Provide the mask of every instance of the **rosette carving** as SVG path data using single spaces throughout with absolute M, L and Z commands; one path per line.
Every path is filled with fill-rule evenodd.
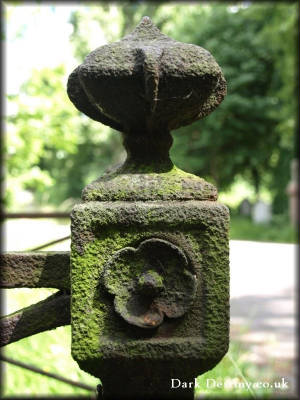
M 114 304 L 115 310 L 126 322 L 144 328 L 157 328 L 163 321 L 165 316 L 169 318 L 177 318 L 182 316 L 190 307 L 195 296 L 197 281 L 186 255 L 179 247 L 165 240 L 157 238 L 143 240 L 137 248 L 127 247 L 115 253 L 104 267 L 104 284 L 107 289 L 114 297 Z

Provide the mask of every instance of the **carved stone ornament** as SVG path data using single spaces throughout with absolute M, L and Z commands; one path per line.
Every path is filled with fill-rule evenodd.
M 113 167 L 83 189 L 81 203 L 74 206 L 71 216 L 72 222 L 71 277 L 72 355 L 82 369 L 100 378 L 103 385 L 103 398 L 108 400 L 123 399 L 181 399 L 192 400 L 194 396 L 193 388 L 172 389 L 170 383 L 172 378 L 188 381 L 214 367 L 222 358 L 228 349 L 229 331 L 229 279 L 228 234 L 229 214 L 227 208 L 216 201 L 218 196 L 216 187 L 202 178 L 180 170 L 172 162 L 169 153 L 172 143 L 171 130 L 187 125 L 206 116 L 220 104 L 226 93 L 226 83 L 219 65 L 208 51 L 193 44 L 181 43 L 161 33 L 148 17 L 144 17 L 134 31 L 119 41 L 99 47 L 90 53 L 71 74 L 68 81 L 68 94 L 75 107 L 89 117 L 121 132 L 127 157 L 123 164 Z
M 174 166 L 169 156 L 169 150 L 173 141 L 170 131 L 191 123 L 206 116 L 218 106 L 226 95 L 226 83 L 220 67 L 208 51 L 196 45 L 179 42 L 161 33 L 148 17 L 144 17 L 132 33 L 126 36 L 122 40 L 99 47 L 90 53 L 80 65 L 69 76 L 67 91 L 70 99 L 77 108 L 91 118 L 120 131 L 123 136 L 123 143 L 127 153 L 127 158 L 123 165 L 109 171 L 87 186 L 83 191 L 82 197 L 83 201 L 138 200 L 217 200 L 217 189 L 210 183 L 201 178 L 185 172 Z
M 161 33 L 159 29 L 154 25 L 149 17 L 144 17 L 140 23 L 133 32 L 117 42 L 102 46 L 93 51 L 85 58 L 84 62 L 73 71 L 69 78 L 68 87 L 68 94 L 71 100 L 78 109 L 93 119 L 110 126 L 117 130 L 131 134 L 146 135 L 156 131 L 163 137 L 163 133 L 190 123 L 207 115 L 216 108 L 223 99 L 226 93 L 226 83 L 220 68 L 211 54 L 206 50 L 196 45 L 179 42 Z
M 192 303 L 195 295 L 197 283 L 196 277 L 191 270 L 187 257 L 181 249 L 168 241 L 156 238 L 152 238 L 141 242 L 138 248 L 127 247 L 115 253 L 104 268 L 104 284 L 108 291 L 115 296 L 114 304 L 115 310 L 121 317 L 131 324 L 144 328 L 155 328 L 163 322 L 165 315 L 169 318 L 179 318 L 188 310 Z

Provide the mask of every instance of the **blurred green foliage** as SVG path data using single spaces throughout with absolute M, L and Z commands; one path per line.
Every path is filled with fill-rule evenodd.
M 274 215 L 272 219 L 269 223 L 257 224 L 251 221 L 250 217 L 239 216 L 232 213 L 230 221 L 230 240 L 237 240 L 260 241 L 265 242 L 288 243 L 298 243 L 298 236 L 295 228 L 290 225 L 288 216 L 283 214 L 278 215 Z
M 210 51 L 221 67 L 228 82 L 228 95 L 218 109 L 208 117 L 187 127 L 181 128 L 173 133 L 174 143 L 171 153 L 173 161 L 182 169 L 199 175 L 216 184 L 220 191 L 228 190 L 237 178 L 250 182 L 258 195 L 262 189 L 267 189 L 272 195 L 274 213 L 281 213 L 287 209 L 286 187 L 290 178 L 290 160 L 295 157 L 296 107 L 296 82 L 297 3 L 250 3 L 246 5 L 219 3 L 172 3 L 131 2 L 127 3 L 106 3 L 88 4 L 79 11 L 73 12 L 70 18 L 73 30 L 70 38 L 79 64 L 88 52 L 94 49 L 90 27 L 97 25 L 99 29 L 99 38 L 105 36 L 108 41 L 115 41 L 132 30 L 144 15 L 149 15 L 157 26 L 166 34 L 178 40 L 199 45 Z M 10 96 L 8 100 L 17 106 L 17 113 L 8 117 L 7 164 L 8 177 L 12 182 L 7 192 L 7 205 L 12 208 L 17 206 L 14 202 L 14 193 L 22 188 L 33 192 L 36 205 L 48 203 L 59 206 L 67 199 L 78 199 L 83 187 L 102 173 L 108 165 L 121 162 L 125 156 L 121 143 L 120 135 L 111 129 L 89 119 L 77 111 L 66 96 L 66 78 L 71 71 L 66 71 L 62 65 L 56 68 L 33 71 L 32 78 L 24 84 L 18 96 Z
M 118 161 L 122 150 L 119 135 L 107 127 L 99 127 L 97 123 L 80 114 L 70 102 L 66 93 L 65 82 L 66 71 L 62 65 L 54 69 L 44 69 L 40 71 L 34 71 L 32 78 L 22 86 L 22 90 L 20 95 L 9 96 L 9 100 L 14 101 L 18 104 L 18 112 L 14 115 L 8 117 L 7 156 L 7 168 L 11 184 L 8 190 L 8 195 L 17 190 L 24 189 L 34 193 L 35 201 L 39 204 L 59 204 L 69 198 L 79 198 L 81 191 L 87 182 L 98 177 L 110 161 Z

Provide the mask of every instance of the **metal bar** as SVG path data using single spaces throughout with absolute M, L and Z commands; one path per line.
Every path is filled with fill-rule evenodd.
M 31 252 L 40 250 L 49 246 L 55 244 L 62 242 L 71 238 L 71 236 L 69 235 L 67 236 L 66 236 L 56 240 L 48 242 L 44 244 L 28 250 L 27 251 Z
M 44 300 L 4 317 L 0 318 L 0 345 L 1 347 L 32 335 L 62 326 L 69 325 L 70 323 L 70 295 L 62 292 L 58 292 Z
M 6 219 L 25 218 L 69 218 L 70 216 L 70 212 L 50 212 L 46 213 L 38 212 L 29 212 L 25 213 L 4 213 L 1 215 L 2 219 Z
M 34 253 L 12 252 L 3 253 L 0 257 L 1 288 L 55 288 L 65 290 L 70 290 L 70 252 L 40 252 Z
M 71 380 L 63 377 L 57 374 L 51 373 L 44 371 L 41 369 L 31 365 L 18 361 L 15 360 L 5 356 L 1 355 L 0 358 L 1 360 L 17 366 L 31 371 L 48 377 L 52 378 L 70 385 L 78 387 L 86 390 L 95 392 L 96 390 L 95 388 L 89 385 Z

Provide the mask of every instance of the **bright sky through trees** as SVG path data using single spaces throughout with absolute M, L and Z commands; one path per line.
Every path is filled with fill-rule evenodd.
M 45 67 L 54 67 L 60 64 L 67 65 L 68 70 L 72 70 L 77 64 L 72 55 L 72 47 L 68 37 L 72 31 L 72 25 L 68 22 L 71 11 L 81 8 L 75 5 L 58 5 L 52 6 L 48 4 L 39 7 L 32 3 L 24 5 L 6 5 L 6 31 L 5 66 L 6 74 L 5 78 L 6 84 L 6 93 L 11 94 L 18 93 L 21 84 L 30 78 L 33 68 L 38 69 Z
M 54 67 L 60 64 L 65 64 L 70 71 L 77 65 L 72 53 L 72 48 L 69 37 L 72 31 L 72 26 L 69 22 L 70 15 L 72 11 L 83 9 L 85 6 L 73 4 L 60 4 L 54 5 L 46 4 L 39 6 L 34 3 L 29 3 L 24 5 L 18 4 L 13 5 L 9 4 L 5 4 L 6 17 L 6 45 L 5 49 L 6 93 L 11 94 L 18 93 L 21 84 L 30 78 L 31 74 L 33 68 L 38 69 L 45 67 Z M 94 31 L 96 34 L 89 36 L 95 39 L 94 48 L 104 44 L 106 41 L 104 35 L 100 36 L 101 28 L 95 21 L 94 24 L 88 27 L 89 31 Z M 230 10 L 235 13 L 238 6 L 232 6 Z

